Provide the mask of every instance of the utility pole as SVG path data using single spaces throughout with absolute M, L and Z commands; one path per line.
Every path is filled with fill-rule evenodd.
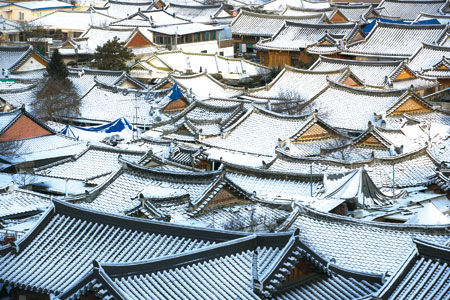
M 312 180 L 313 182 L 312 175 L 313 170 L 312 167 L 313 167 L 311 163 L 310 168 L 310 195 L 312 198 L 313 194 L 313 184 Z

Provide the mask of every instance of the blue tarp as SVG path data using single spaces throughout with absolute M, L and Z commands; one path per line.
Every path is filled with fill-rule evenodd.
M 400 20 L 393 20 L 381 18 L 377 18 L 363 28 L 363 30 L 366 35 L 370 33 L 370 32 L 374 27 L 377 21 L 383 22 L 385 23 L 402 24 L 415 26 L 413 25 L 440 25 L 441 23 L 436 19 L 424 20 L 415 22 L 411 22 Z
M 182 97 L 183 95 L 179 88 L 177 84 L 174 84 L 172 88 L 171 87 L 171 92 L 169 96 L 170 99 L 172 100 L 176 100 Z
M 135 130 L 128 120 L 122 117 L 110 123 L 104 125 L 86 128 L 75 126 L 66 125 L 66 127 L 60 133 L 69 136 L 74 137 L 75 135 L 72 129 L 76 129 L 89 132 L 94 132 L 115 133 L 119 133 L 126 129 L 135 131 Z

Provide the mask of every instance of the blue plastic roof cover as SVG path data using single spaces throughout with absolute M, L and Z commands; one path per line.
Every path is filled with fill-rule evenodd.
M 170 94 L 169 98 L 172 100 L 176 100 L 182 97 L 183 95 L 179 88 L 177 84 L 174 84 L 172 88 L 171 87 L 172 92 Z
M 377 18 L 363 28 L 363 30 L 366 35 L 370 33 L 370 32 L 374 27 L 377 21 L 386 23 L 401 24 L 408 24 L 413 26 L 416 25 L 437 25 L 442 24 L 436 19 L 432 19 L 419 21 L 415 21 L 411 22 L 400 20 L 393 20 L 381 18 Z

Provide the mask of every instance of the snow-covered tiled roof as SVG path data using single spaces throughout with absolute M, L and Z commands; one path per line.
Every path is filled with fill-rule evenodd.
M 416 238 L 440 244 L 449 239 L 449 234 L 445 230 L 446 226 L 417 226 L 360 221 L 350 218 L 327 213 L 318 212 L 308 208 L 303 208 L 289 228 L 291 230 L 299 229 L 300 235 L 305 244 L 322 256 L 329 259 L 334 258 L 337 266 L 348 268 L 356 271 L 380 274 L 387 272 L 395 272 L 403 263 L 406 257 L 410 254 L 414 247 L 413 238 Z
M 371 17 L 371 15 L 373 12 L 373 6 L 369 4 L 364 4 L 360 3 L 354 4 L 349 3 L 348 5 L 340 5 L 336 4 L 332 6 L 336 8 L 337 8 L 340 13 L 345 16 L 348 20 L 352 22 L 356 22 L 364 20 L 366 20 Z
M 262 40 L 256 44 L 256 48 L 271 50 L 288 50 L 299 51 L 303 48 L 305 48 L 309 45 L 315 43 L 326 34 L 330 34 L 342 36 L 349 35 L 360 28 L 354 24 L 310 24 L 287 21 L 284 24 L 275 35 L 268 39 Z
M 28 25 L 35 27 L 41 27 L 57 29 L 65 29 L 75 31 L 83 32 L 91 26 L 107 26 L 116 19 L 100 12 L 94 11 L 71 11 L 59 10 L 61 11 L 56 11 L 36 19 L 32 20 Z
M 277 114 L 254 107 L 230 127 L 224 130 L 222 134 L 214 137 L 209 137 L 200 142 L 209 146 L 253 154 L 258 154 L 267 156 L 271 156 L 275 154 L 275 149 L 278 145 L 279 139 L 285 139 L 296 133 L 309 118 L 306 116 L 289 116 Z
M 325 71 L 312 71 L 299 69 L 287 66 L 286 66 L 275 79 L 266 86 L 258 88 L 249 89 L 246 95 L 251 98 L 261 99 L 272 99 L 292 101 L 306 101 L 318 93 L 327 86 L 329 80 L 338 81 L 347 74 L 346 69 L 341 66 L 331 70 L 329 69 Z
M 329 86 L 311 100 L 311 101 L 304 109 L 304 111 L 312 111 L 317 110 L 320 117 L 327 123 L 336 128 L 359 131 L 360 130 L 366 130 L 368 122 L 373 120 L 375 113 L 384 111 L 399 99 L 405 92 L 405 90 L 382 90 L 378 91 L 359 88 L 354 88 L 341 84 L 329 82 Z
M 223 4 L 209 5 L 186 5 L 171 3 L 165 8 L 169 13 L 174 13 L 175 15 L 193 22 L 204 23 L 210 23 L 215 21 L 215 20 L 221 12 L 225 12 L 226 16 L 227 14 L 230 19 L 232 17 L 231 14 L 226 13 L 225 9 Z
M 152 27 L 147 30 L 167 35 L 183 35 L 201 32 L 212 31 L 219 31 L 224 29 L 220 26 L 216 26 L 199 23 L 183 23 L 185 24 L 172 25 L 157 27 Z
M 23 105 L 27 106 L 33 102 L 34 102 L 37 93 L 39 89 L 40 85 L 36 84 L 37 83 L 27 81 L 23 82 L 20 81 L 8 82 L 3 83 L 0 87 L 0 99 L 2 99 L 17 109 Z
M 349 67 L 351 72 L 357 76 L 361 80 L 366 84 L 372 86 L 385 86 L 386 82 L 386 76 L 389 76 L 398 66 L 402 62 L 398 61 L 361 61 L 341 59 L 329 58 L 322 55 L 310 68 L 310 70 L 319 71 L 325 71 L 334 70 L 340 68 Z
M 285 21 L 291 21 L 316 24 L 322 20 L 323 16 L 322 14 L 318 14 L 305 16 L 283 16 L 271 14 L 265 14 L 257 13 L 245 10 L 241 10 L 240 14 L 235 18 L 231 24 L 232 34 L 240 36 L 251 36 L 270 37 L 278 32 L 279 29 L 284 25 Z
M 328 17 L 329 16 L 334 12 L 335 8 L 331 6 L 326 8 L 309 8 L 290 6 L 288 5 L 282 13 L 281 11 L 281 15 L 286 16 L 307 16 L 319 14 L 324 14 Z
M 14 285 L 22 285 L 25 290 L 31 291 L 37 288 L 45 290 L 55 295 L 60 295 L 76 283 L 88 284 L 94 260 L 102 262 L 136 261 L 180 253 L 243 236 L 243 234 L 173 225 L 169 224 L 119 216 L 98 212 L 61 202 L 54 201 L 50 208 L 39 222 L 40 226 L 34 227 L 29 235 L 17 242 L 19 252 L 14 251 L 12 245 L 5 246 L 0 248 L 0 262 L 3 267 L 0 271 L 0 277 L 2 281 Z
M 278 151 L 278 157 L 269 164 L 269 170 L 309 174 L 311 166 L 313 174 L 332 174 L 348 172 L 357 168 L 364 167 L 377 187 L 392 188 L 393 180 L 393 164 L 395 169 L 394 179 L 396 187 L 408 187 L 426 185 L 429 181 L 429 177 L 435 175 L 437 162 L 433 156 L 427 150 L 425 146 L 420 149 L 415 151 L 392 157 L 374 158 L 357 161 L 347 162 L 341 159 L 331 159 L 305 158 L 295 157 L 285 152 Z
M 44 175 L 49 177 L 64 178 L 85 181 L 90 181 L 98 178 L 107 176 L 112 172 L 119 168 L 119 157 L 131 162 L 136 162 L 146 153 L 139 151 L 133 151 L 117 149 L 111 147 L 89 146 L 86 150 L 71 158 L 35 169 L 35 174 Z
M 185 24 L 190 21 L 179 16 L 171 14 L 166 10 L 161 9 L 161 10 L 140 11 L 125 18 L 112 23 L 111 26 L 114 27 L 155 27 L 172 25 L 179 24 Z
M 140 10 L 144 11 L 148 10 L 151 6 L 153 2 L 151 0 L 150 2 L 146 0 L 147 1 L 135 1 L 131 2 L 121 1 L 107 1 L 103 7 L 94 7 L 93 9 L 113 17 L 117 19 L 127 18 L 127 17 L 136 13 Z
M 268 11 L 275 11 L 279 12 L 283 11 L 286 7 L 290 6 L 302 8 L 313 9 L 322 9 L 330 7 L 330 2 L 328 1 L 324 1 L 320 0 L 316 1 L 312 0 L 296 0 L 292 1 L 284 0 L 272 0 L 270 1 L 265 3 L 261 5 L 257 6 L 257 8 Z
M 442 61 L 443 57 L 447 57 L 450 58 L 450 47 L 446 46 L 441 46 L 422 43 L 411 56 L 409 60 L 408 66 L 413 70 L 417 72 L 421 71 L 423 69 L 428 69 L 432 67 L 441 61 Z
M 25 190 L 15 188 L 15 189 L 5 191 L 0 193 L 0 219 L 3 219 L 17 217 L 22 217 L 25 215 L 36 214 L 40 211 L 44 211 L 50 203 L 50 198 L 46 195 L 41 194 Z
M 386 23 L 377 21 L 376 25 L 364 40 L 349 45 L 342 53 L 347 55 L 377 57 L 402 58 L 407 58 L 413 54 L 422 43 L 428 43 L 439 42 L 444 36 L 447 30 L 447 25 L 409 25 Z
M 214 74 L 215 73 L 229 74 L 231 73 L 235 74 L 244 73 L 251 76 L 268 72 L 268 68 L 258 64 L 242 59 L 229 58 L 212 54 L 194 53 L 188 53 L 180 51 L 172 51 L 168 52 L 163 52 L 155 53 L 155 57 L 160 60 L 174 71 L 178 71 L 182 73 L 195 72 L 205 72 Z
M 76 119 L 84 120 L 88 122 L 97 123 L 110 122 L 123 117 L 129 120 L 134 120 L 133 123 L 142 124 L 149 124 L 153 121 L 149 114 L 151 107 L 150 101 L 145 100 L 144 97 L 136 97 L 134 92 L 131 92 L 125 89 L 119 90 L 115 90 L 113 88 L 97 85 L 89 90 L 81 99 L 80 114 Z M 138 105 L 137 113 L 135 106 Z
M 124 74 L 124 71 L 95 70 L 78 68 L 68 68 L 69 73 L 68 78 L 73 84 L 78 93 L 78 95 L 82 96 L 88 91 L 96 84 L 96 80 L 100 82 L 105 84 L 112 85 Z
M 31 45 L 27 45 L 25 46 L 0 46 L 0 69 L 5 69 L 9 71 L 9 74 L 13 72 L 22 64 L 34 53 L 36 53 Z M 44 65 L 41 69 L 45 69 Z
M 169 170 L 169 171 L 140 166 L 123 161 L 124 166 L 119 170 L 111 175 L 109 179 L 92 191 L 90 195 L 77 199 L 71 199 L 80 205 L 87 208 L 117 214 L 126 214 L 142 205 L 138 195 L 145 189 L 150 192 L 152 185 L 156 187 L 152 193 L 156 195 L 159 193 L 157 189 L 165 189 L 168 191 L 173 191 L 177 190 L 184 191 L 189 197 L 189 201 L 194 202 L 201 198 L 208 188 L 212 185 L 219 179 L 220 171 L 208 172 L 180 172 Z M 187 202 L 174 205 L 173 209 L 178 214 L 187 214 Z M 152 198 L 147 195 L 146 198 Z M 166 209 L 171 209 L 171 206 Z
M 14 5 L 24 8 L 32 10 L 56 9 L 72 8 L 75 6 L 74 5 L 59 1 L 53 0 L 47 0 L 45 1 L 33 1 L 19 2 L 15 2 Z
M 440 13 L 440 9 L 448 2 L 445 0 L 384 0 L 379 3 L 376 9 L 379 10 L 382 17 L 395 18 L 412 21 L 415 20 L 420 13 L 428 13 L 435 14 Z
M 174 82 L 178 84 L 180 88 L 186 91 L 189 95 L 193 95 L 199 100 L 207 99 L 212 97 L 223 98 L 231 98 L 244 94 L 244 88 L 236 88 L 228 86 L 216 80 L 208 74 L 204 73 L 199 73 L 201 74 L 186 76 L 180 76 L 170 75 L 169 80 Z
M 327 262 L 310 250 L 295 236 L 290 237 L 279 234 L 278 236 L 268 236 L 263 240 L 256 236 L 241 239 L 205 248 L 201 251 L 194 251 L 186 253 L 184 257 L 169 257 L 158 260 L 143 262 L 139 264 L 102 264 L 102 278 L 109 278 L 101 285 L 106 294 L 106 297 L 116 293 L 122 295 L 119 299 L 132 299 L 149 298 L 156 293 L 161 298 L 181 298 L 191 300 L 202 298 L 231 300 L 238 299 L 256 300 L 261 298 L 298 300 L 303 299 L 326 299 L 338 293 L 341 300 L 348 300 L 353 298 L 371 294 L 380 288 L 380 276 L 369 275 L 334 269 L 333 272 L 325 268 Z M 310 279 L 301 281 L 295 285 L 284 286 L 280 283 L 295 266 L 292 262 L 302 259 L 302 265 L 310 266 L 311 270 L 315 276 L 310 275 Z M 161 282 L 171 282 L 171 289 L 165 289 L 161 286 Z M 262 285 L 263 278 L 270 275 L 268 282 Z M 262 287 L 258 290 L 252 286 L 258 283 Z

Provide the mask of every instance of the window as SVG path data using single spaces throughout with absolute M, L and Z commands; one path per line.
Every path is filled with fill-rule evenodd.
M 219 53 L 220 56 L 224 56 L 224 52 L 222 51 L 220 52 Z
M 192 35 L 190 34 L 186 36 L 186 43 L 192 43 Z
M 211 33 L 211 40 L 216 40 L 216 33 L 217 32 L 213 31 Z
M 201 40 L 200 35 L 200 33 L 198 33 L 194 35 L 194 42 L 199 42 Z
M 202 50 L 201 53 L 207 53 L 207 50 Z
M 207 32 L 205 34 L 205 41 L 209 41 L 210 39 L 210 34 L 211 33 Z
M 19 18 L 20 20 L 24 20 L 24 12 L 19 12 Z

